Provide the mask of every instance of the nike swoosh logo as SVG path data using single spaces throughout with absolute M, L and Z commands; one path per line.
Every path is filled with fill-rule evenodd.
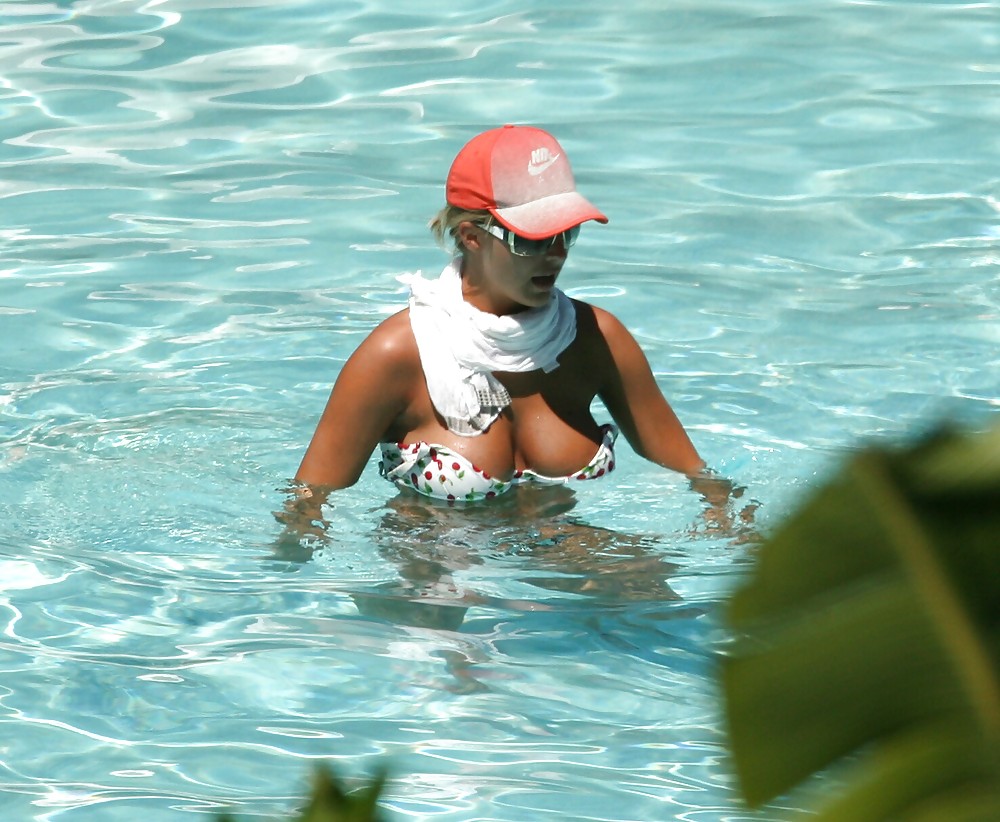
M 533 176 L 536 176 L 542 173 L 546 170 L 560 158 L 561 154 L 557 154 L 540 163 L 529 162 L 528 167 L 528 173 Z

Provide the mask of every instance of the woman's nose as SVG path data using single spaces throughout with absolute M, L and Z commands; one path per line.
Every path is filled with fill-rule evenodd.
M 550 246 L 546 253 L 546 256 L 559 258 L 562 259 L 566 258 L 568 251 L 565 241 L 565 235 L 560 234 Z

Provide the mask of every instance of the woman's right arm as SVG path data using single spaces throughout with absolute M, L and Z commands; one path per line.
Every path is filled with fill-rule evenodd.
M 315 544 L 324 542 L 329 523 L 323 516 L 323 506 L 330 492 L 353 485 L 358 479 L 374 449 L 409 406 L 417 380 L 422 379 L 419 357 L 409 324 L 408 313 L 404 311 L 388 319 L 375 329 L 349 358 L 338 376 L 313 436 L 300 465 L 282 511 L 275 512 L 275 517 L 286 527 L 273 546 L 276 555 L 295 561 L 308 560 Z
M 325 498 L 327 492 L 353 485 L 359 478 L 374 449 L 409 406 L 418 382 L 423 377 L 406 310 L 381 323 L 348 359 L 335 383 L 311 441 L 295 476 L 297 482 L 311 487 Z

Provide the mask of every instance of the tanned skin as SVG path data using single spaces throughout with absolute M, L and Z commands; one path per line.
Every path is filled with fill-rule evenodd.
M 379 442 L 432 442 L 461 453 L 470 461 L 499 479 L 509 479 L 517 469 L 530 469 L 544 476 L 569 476 L 587 465 L 598 450 L 602 434 L 589 409 L 595 396 L 600 398 L 632 448 L 646 459 L 699 481 L 706 466 L 657 384 L 646 357 L 630 332 L 611 313 L 575 299 L 577 337 L 559 357 L 559 367 L 550 372 L 495 373 L 511 394 L 512 404 L 478 437 L 463 437 L 450 432 L 434 409 L 428 393 L 407 308 L 382 322 L 348 359 L 335 384 L 311 442 L 296 475 L 297 482 L 310 489 L 313 504 L 324 500 L 330 491 L 354 485 Z M 503 316 L 546 304 L 566 260 L 567 251 L 559 239 L 546 254 L 526 258 L 512 254 L 506 244 L 470 221 L 458 226 L 457 239 L 462 255 L 463 298 L 480 310 Z

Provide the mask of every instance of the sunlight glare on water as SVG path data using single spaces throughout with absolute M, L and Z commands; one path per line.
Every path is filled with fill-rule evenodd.
M 570 294 L 613 310 L 641 341 L 660 384 L 708 462 L 746 486 L 764 530 L 819 484 L 843 453 L 863 442 L 904 439 L 945 417 L 975 427 L 994 419 L 1000 399 L 1000 209 L 997 171 L 1000 14 L 994 4 L 833 0 L 544 5 L 504 0 L 463 8 L 410 3 L 193 0 L 38 2 L 0 2 L 0 325 L 0 623 L 2 627 L 0 818 L 165 821 L 227 811 L 273 818 L 293 808 L 315 760 L 331 761 L 353 783 L 389 763 L 389 818 L 663 820 L 718 822 L 745 818 L 728 758 L 714 679 L 721 603 L 749 566 L 752 549 L 708 531 L 686 482 L 642 461 L 620 439 L 618 471 L 574 495 L 550 488 L 477 510 L 428 508 L 396 494 L 372 465 L 330 508 L 332 543 L 314 553 L 278 548 L 274 517 L 341 364 L 374 325 L 406 303 L 400 273 L 439 270 L 446 259 L 425 226 L 443 200 L 443 180 L 454 153 L 477 131 L 510 121 L 550 129 L 572 157 L 578 185 L 612 220 L 585 228 L 560 282 Z

